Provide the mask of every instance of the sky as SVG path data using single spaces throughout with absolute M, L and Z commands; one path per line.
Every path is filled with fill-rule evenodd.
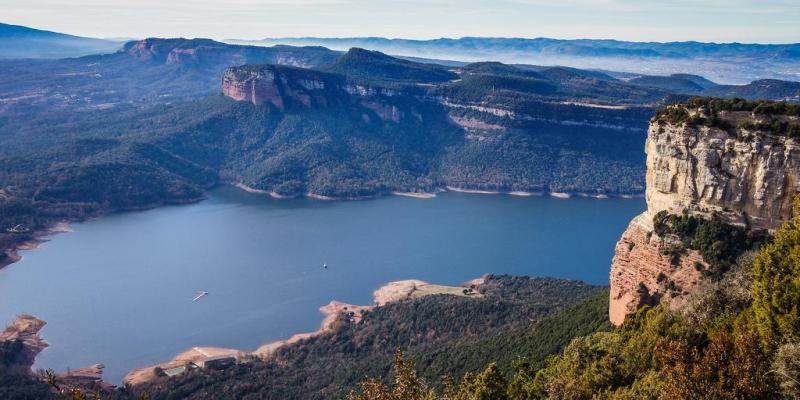
M 22 25 L 84 36 L 114 38 L 173 37 L 204 37 L 216 39 L 251 39 L 308 36 L 329 37 L 378 36 L 393 38 L 429 39 L 443 37 L 484 36 L 499 37 L 604 38 L 639 41 L 674 41 L 693 40 L 711 42 L 776 43 L 800 43 L 800 0 L 435 0 L 128 0 L 0 0 L 0 22 Z

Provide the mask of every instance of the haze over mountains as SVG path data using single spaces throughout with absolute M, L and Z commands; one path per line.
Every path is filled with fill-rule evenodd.
M 800 60 L 800 44 L 782 44 L 772 45 L 729 43 L 723 44 L 695 42 L 634 42 L 587 39 L 578 40 L 506 38 L 467 37 L 456 39 L 447 38 L 428 40 L 390 39 L 375 37 L 330 38 L 301 37 L 297 38 L 268 38 L 256 41 L 226 40 L 231 43 L 267 45 L 284 44 L 301 46 L 316 45 L 338 50 L 345 50 L 352 47 L 360 47 L 396 55 L 455 60 L 469 62 L 490 60 L 516 64 L 562 65 L 580 68 L 598 69 L 655 75 L 667 75 L 677 73 L 688 73 L 700 75 L 720 83 L 741 84 L 760 79 L 800 80 L 800 69 L 796 68 Z
M 21 58 L 54 58 L 77 57 L 91 54 L 110 53 L 118 50 L 124 42 L 117 40 L 108 40 L 82 37 L 31 28 L 23 26 L 0 23 L 0 59 Z
M 614 40 L 584 39 L 580 40 L 466 37 L 455 39 L 446 38 L 426 40 L 392 39 L 376 37 L 330 38 L 301 37 L 297 38 L 268 38 L 261 40 L 247 40 L 231 39 L 225 41 L 232 44 L 267 46 L 279 45 L 306 46 L 323 46 L 332 50 L 345 51 L 353 47 L 363 48 L 399 56 L 443 60 L 447 64 L 460 64 L 479 61 L 496 61 L 513 64 L 557 65 L 622 72 L 616 77 L 628 77 L 624 73 L 664 76 L 685 73 L 699 75 L 721 84 L 746 84 L 754 80 L 771 79 L 798 81 L 800 77 L 797 66 L 800 61 L 800 44 L 761 44 L 682 42 L 631 42 Z M 0 58 L 62 58 L 115 52 L 122 47 L 124 41 L 88 38 L 0 23 Z

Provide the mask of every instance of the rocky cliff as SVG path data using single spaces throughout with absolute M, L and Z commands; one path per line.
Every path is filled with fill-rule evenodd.
M 128 42 L 120 52 L 141 61 L 156 64 L 160 64 L 208 68 L 217 74 L 223 70 L 226 66 L 235 65 L 268 63 L 308 68 L 330 63 L 339 57 L 339 53 L 323 48 L 280 46 L 267 47 L 247 46 L 235 46 L 208 39 L 169 39 L 149 38 L 144 40 Z
M 238 101 L 248 101 L 256 105 L 269 104 L 282 111 L 292 107 L 301 109 L 306 108 L 323 109 L 339 105 L 347 105 L 352 106 L 343 112 L 360 111 L 365 122 L 370 120 L 369 114 L 375 115 L 382 121 L 389 121 L 397 123 L 407 114 L 411 114 L 420 119 L 420 114 L 410 110 L 404 111 L 392 100 L 402 94 L 398 91 L 387 88 L 370 86 L 348 82 L 343 75 L 293 67 L 266 65 L 248 65 L 228 68 L 223 75 L 221 88 L 223 95 Z
M 654 232 L 653 216 L 662 211 L 672 214 L 721 219 L 724 223 L 752 230 L 773 230 L 792 216 L 792 201 L 797 192 L 800 179 L 800 124 L 796 107 L 786 107 L 777 103 L 756 103 L 695 99 L 686 104 L 670 106 L 659 111 L 650 123 L 645 149 L 647 156 L 646 188 L 647 210 L 632 221 L 617 244 L 610 274 L 611 293 L 609 313 L 612 323 L 620 324 L 628 313 L 646 304 L 653 304 L 669 297 L 672 306 L 679 307 L 685 297 L 702 278 L 702 272 L 709 264 L 695 249 L 683 248 L 678 257 L 673 250 L 681 239 L 668 233 L 662 237 Z
M 336 101 L 341 100 L 344 93 L 341 88 L 343 81 L 341 77 L 311 70 L 303 70 L 290 67 L 284 67 L 273 65 L 247 65 L 227 69 L 223 75 L 221 90 L 224 95 L 238 101 L 249 101 L 256 105 L 270 104 L 279 109 L 283 110 L 292 103 L 306 107 L 325 107 Z

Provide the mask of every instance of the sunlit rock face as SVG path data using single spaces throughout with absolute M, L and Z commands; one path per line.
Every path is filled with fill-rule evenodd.
M 797 193 L 800 174 L 800 147 L 796 139 L 746 127 L 742 122 L 759 122 L 766 118 L 747 112 L 720 112 L 719 117 L 727 123 L 728 129 L 682 123 L 676 124 L 651 121 L 645 148 L 647 156 L 646 189 L 647 210 L 632 221 L 616 246 L 610 274 L 611 292 L 609 310 L 610 320 L 615 324 L 621 324 L 627 314 L 646 304 L 654 304 L 667 297 L 672 307 L 680 307 L 701 278 L 694 263 L 705 263 L 697 252 L 688 250 L 677 262 L 664 251 L 676 237 L 661 238 L 653 232 L 653 216 L 660 211 L 678 214 L 688 213 L 708 218 L 715 214 L 728 223 L 758 229 L 774 230 L 792 216 L 792 200 Z M 797 123 L 797 117 L 771 116 L 780 120 Z M 691 115 L 700 111 L 688 110 Z M 674 282 L 670 289 L 667 282 Z

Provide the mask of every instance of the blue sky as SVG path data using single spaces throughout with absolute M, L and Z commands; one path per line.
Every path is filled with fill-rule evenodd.
M 696 40 L 700 41 L 777 43 L 800 42 L 800 0 L 679 0 L 675 1 L 639 0 L 404 0 L 133 0 L 0 0 L 0 21 L 81 35 L 100 37 L 196 37 L 253 39 L 267 37 L 310 36 L 340 37 L 345 36 L 378 36 L 422 39 L 444 37 L 481 36 L 579 38 L 608 38 L 642 41 Z

